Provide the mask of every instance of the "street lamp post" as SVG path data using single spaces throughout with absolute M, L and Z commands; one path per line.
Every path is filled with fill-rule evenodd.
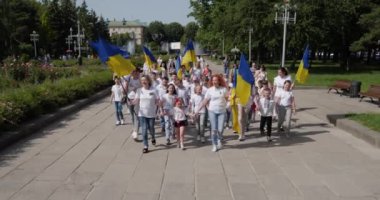
M 237 63 L 238 55 L 240 51 L 236 46 L 232 49 L 231 48 L 231 52 L 234 56 L 235 65 Z
M 283 23 L 283 39 L 282 54 L 281 67 L 285 67 L 285 56 L 286 40 L 287 24 L 290 22 L 296 23 L 296 11 L 294 11 L 294 13 L 293 17 L 290 16 L 291 10 L 296 9 L 296 5 L 292 6 L 291 4 L 290 6 L 290 0 L 284 0 L 284 4 L 280 6 L 277 4 L 275 4 L 276 11 L 275 22 L 280 21 Z M 282 11 L 282 17 L 278 16 L 278 11 Z
M 33 31 L 31 35 L 30 33 L 31 41 L 33 41 L 34 45 L 35 59 L 37 56 L 37 52 L 36 43 L 39 39 L 39 35 L 40 34 L 36 33 L 36 31 Z
M 253 28 L 250 28 L 249 31 L 249 62 L 251 62 L 252 49 L 251 46 L 252 36 Z
M 78 31 L 76 35 L 72 35 L 72 28 L 70 28 L 70 36 L 68 37 L 73 38 L 74 36 L 77 40 L 75 41 L 74 39 L 74 51 L 76 51 L 76 46 L 75 44 L 79 45 L 78 46 L 78 64 L 81 65 L 82 65 L 81 49 L 82 49 L 81 46 L 82 39 L 84 39 L 85 38 L 84 29 L 82 29 L 82 33 L 81 34 L 80 27 L 80 23 L 78 19 L 77 23 Z

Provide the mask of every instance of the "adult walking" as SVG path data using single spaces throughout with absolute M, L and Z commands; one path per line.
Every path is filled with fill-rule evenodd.
M 136 95 L 134 102 L 135 105 L 139 105 L 138 115 L 141 126 L 143 139 L 143 143 L 144 147 L 142 152 L 147 154 L 149 145 L 148 142 L 148 130 L 151 135 L 151 141 L 153 145 L 156 145 L 155 134 L 154 124 L 156 116 L 156 109 L 159 104 L 159 97 L 158 93 L 156 89 L 152 87 L 152 81 L 149 76 L 144 75 L 140 78 L 142 87 L 137 90 Z
M 211 87 L 207 90 L 204 101 L 203 101 L 201 106 L 196 110 L 195 114 L 198 115 L 201 109 L 207 105 L 208 105 L 208 112 L 211 125 L 211 137 L 213 146 L 212 151 L 215 152 L 222 147 L 222 143 L 221 143 L 223 135 L 225 118 L 226 110 L 228 95 L 225 82 L 222 75 L 213 75 L 212 80 Z
M 124 78 L 125 82 L 125 88 L 127 92 L 127 104 L 129 111 L 131 115 L 131 120 L 133 125 L 132 136 L 135 139 L 137 139 L 140 126 L 137 113 L 138 107 L 132 103 L 134 101 L 136 94 L 137 90 L 141 87 L 140 78 L 140 74 L 138 70 L 134 70 L 131 74 L 131 75 Z

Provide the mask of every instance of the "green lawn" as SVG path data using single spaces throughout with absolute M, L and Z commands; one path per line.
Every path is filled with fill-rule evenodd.
M 371 84 L 375 84 L 380 85 L 380 66 L 366 66 L 362 65 L 360 66 L 356 66 L 353 70 L 348 72 L 340 68 L 338 64 L 330 63 L 326 64 L 322 64 L 318 63 L 313 65 L 309 72 L 309 76 L 304 86 L 328 86 L 333 84 L 335 80 L 343 79 L 348 80 L 355 80 L 361 82 L 361 91 L 366 91 Z M 269 80 L 273 80 L 273 79 L 277 73 L 277 65 L 269 64 L 265 66 L 267 66 L 269 76 Z M 296 69 L 290 71 L 293 80 L 295 79 L 295 75 L 297 71 L 298 65 L 297 63 Z M 300 85 L 296 83 L 297 86 Z
M 375 131 L 380 132 L 380 114 L 370 113 L 366 114 L 352 114 L 348 115 L 348 118 L 352 120 L 356 121 L 371 129 Z

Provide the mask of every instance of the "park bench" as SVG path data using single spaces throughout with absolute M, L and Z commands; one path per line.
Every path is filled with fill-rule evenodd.
M 342 96 L 344 94 L 349 92 L 351 87 L 351 81 L 347 80 L 337 80 L 333 85 L 329 87 L 328 93 L 331 91 L 329 90 L 335 89 L 337 93 L 341 95 Z M 337 91 L 339 90 L 343 91 L 341 92 Z
M 359 93 L 361 97 L 360 99 L 360 103 L 363 99 L 363 98 L 368 97 L 372 100 L 370 101 L 373 102 L 373 98 L 378 98 L 380 102 L 380 85 L 370 85 L 369 89 L 365 92 L 361 92 Z

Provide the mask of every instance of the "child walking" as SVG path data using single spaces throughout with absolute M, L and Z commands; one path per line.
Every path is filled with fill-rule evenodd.
M 272 141 L 271 135 L 272 125 L 272 117 L 275 103 L 274 102 L 271 98 L 271 92 L 269 89 L 265 89 L 264 91 L 263 89 L 263 96 L 259 98 L 258 104 L 256 109 L 260 112 L 261 116 L 260 125 L 260 129 L 261 135 L 264 135 L 264 128 L 266 124 L 267 137 L 267 141 L 270 142 Z
M 184 143 L 184 138 L 185 126 L 187 126 L 187 119 L 185 113 L 184 109 L 183 111 L 183 106 L 182 99 L 177 98 L 176 103 L 175 101 L 175 106 L 173 110 L 174 114 L 173 113 L 175 132 L 176 130 L 176 135 L 178 147 L 182 149 L 183 150 L 185 150 Z
M 293 94 L 291 90 L 291 86 L 292 84 L 290 80 L 286 80 L 284 83 L 283 90 L 279 92 L 276 101 L 277 106 L 278 110 L 278 125 L 277 127 L 279 132 L 284 132 L 285 130 L 285 134 L 287 137 L 290 136 L 290 130 L 291 120 L 292 114 L 295 114 L 295 100 Z
M 115 106 L 116 112 L 116 116 L 117 122 L 116 120 L 116 125 L 123 125 L 124 123 L 124 119 L 122 111 L 122 99 L 124 95 L 124 92 L 123 87 L 119 78 L 115 76 L 114 81 L 115 81 L 115 85 L 113 85 L 111 91 L 112 91 L 111 98 L 111 104 L 113 101 Z
M 167 89 L 167 93 L 161 96 L 161 114 L 164 118 L 165 124 L 165 134 L 167 143 L 165 144 L 169 145 L 171 144 L 170 141 L 170 139 L 173 134 L 173 111 L 177 93 L 176 92 L 175 86 L 173 84 L 169 84 L 168 88 Z
M 199 114 L 198 115 L 194 115 L 194 120 L 195 122 L 198 135 L 197 136 L 197 140 L 202 142 L 203 144 L 205 141 L 205 135 L 206 115 L 206 109 L 204 106 L 203 108 L 199 110 Z M 194 89 L 194 93 L 191 98 L 190 103 L 190 110 L 193 114 L 196 110 L 198 110 L 202 103 L 204 99 L 204 95 L 202 93 L 202 87 L 201 85 L 197 85 Z

